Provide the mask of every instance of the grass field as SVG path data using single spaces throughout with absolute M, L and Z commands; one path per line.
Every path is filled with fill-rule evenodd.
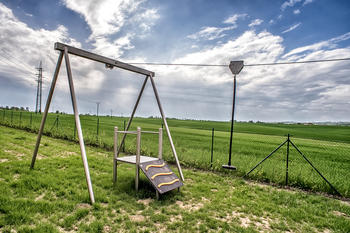
M 97 204 L 90 205 L 79 148 L 74 142 L 43 136 L 37 162 L 34 170 L 29 169 L 33 149 L 35 142 L 36 134 L 21 130 L 0 126 L 0 232 L 170 232 L 338 232 L 350 232 L 350 203 L 295 189 L 282 189 L 268 185 L 245 181 L 231 173 L 226 174 L 193 169 L 184 169 L 185 185 L 179 192 L 175 191 L 162 196 L 159 201 L 155 200 L 154 190 L 143 175 L 141 177 L 140 190 L 137 194 L 134 190 L 134 168 L 126 164 L 119 165 L 119 181 L 115 187 L 112 183 L 112 152 L 98 147 L 87 147 L 88 160 Z
M 337 189 L 344 197 L 350 197 L 350 126 L 307 125 L 297 124 L 244 123 L 240 122 L 236 123 L 233 144 L 233 153 L 232 164 L 237 167 L 238 171 L 225 171 L 220 166 L 228 163 L 229 130 L 230 124 L 226 122 L 201 121 L 169 119 L 168 121 L 179 157 L 182 164 L 188 167 L 232 173 L 237 176 L 243 176 L 256 164 L 266 156 L 285 140 L 288 133 L 292 135 L 292 140 L 306 156 Z M 82 115 L 81 119 L 85 140 L 88 144 L 97 146 L 111 150 L 113 145 L 113 129 L 115 125 L 122 129 L 126 118 L 104 116 L 99 118 L 99 134 L 97 138 L 97 120 L 95 116 L 88 116 Z M 289 185 L 309 190 L 334 193 L 315 171 L 311 168 L 295 149 L 291 147 L 290 152 L 289 177 Z M 285 183 L 286 145 L 254 171 L 248 178 L 282 185 Z M 74 136 L 74 120 L 72 115 L 62 114 L 49 114 L 45 130 L 45 134 L 65 139 L 77 140 Z M 0 113 L 0 121 L 4 124 L 33 130 L 37 130 L 42 116 L 26 112 L 7 111 Z M 146 130 L 155 130 L 161 126 L 161 119 L 153 118 L 135 118 L 132 125 L 133 130 L 137 125 Z M 142 138 L 142 153 L 150 155 L 157 155 L 157 137 L 145 134 Z M 211 128 L 215 128 L 213 167 L 210 166 Z M 127 140 L 125 150 L 131 153 L 136 151 L 135 142 L 136 138 L 131 136 Z M 168 142 L 165 138 L 164 156 L 169 162 L 174 162 Z M 58 115 L 58 125 L 54 124 Z

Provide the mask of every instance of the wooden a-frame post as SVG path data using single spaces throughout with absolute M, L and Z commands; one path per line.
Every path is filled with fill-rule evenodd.
M 155 73 L 150 71 L 99 55 L 80 49 L 57 42 L 55 44 L 55 49 L 60 52 L 51 85 L 41 123 L 39 130 L 30 168 L 33 169 L 35 164 L 36 159 L 47 116 L 58 77 L 63 58 L 65 58 L 66 67 L 71 97 L 75 120 L 76 129 L 78 133 L 81 155 L 84 167 L 86 180 L 88 188 L 91 203 L 93 204 L 95 201 L 86 153 L 84 141 L 82 132 L 77 104 L 69 58 L 69 54 L 71 54 L 105 64 L 106 68 L 111 68 L 115 67 L 123 69 L 146 76 L 137 99 L 127 126 L 126 131 L 128 130 L 130 126 L 138 105 L 148 79 L 150 79 L 160 112 L 164 123 L 171 147 L 181 179 L 184 180 L 182 170 L 177 155 L 176 151 L 170 132 L 165 115 L 162 108 L 157 90 L 153 78 Z M 125 140 L 125 134 L 121 143 L 120 149 Z

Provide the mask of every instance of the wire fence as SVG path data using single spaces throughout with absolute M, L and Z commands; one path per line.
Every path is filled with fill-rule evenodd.
M 350 159 L 349 126 L 321 126 L 301 124 L 291 125 L 282 125 L 263 123 L 236 122 L 233 136 L 232 153 L 232 165 L 238 169 L 233 174 L 239 176 L 245 175 L 286 140 L 288 134 L 291 134 L 290 140 L 297 146 L 298 150 L 290 144 L 287 149 L 287 142 L 249 174 L 247 178 L 278 184 L 331 193 L 337 193 L 332 188 L 308 162 L 307 160 L 339 191 L 342 196 L 350 197 Z M 228 173 L 232 171 L 222 169 L 222 165 L 228 164 L 229 133 L 230 127 L 230 122 L 189 121 L 170 119 L 168 121 L 181 163 L 186 166 L 209 170 L 223 171 Z M 128 119 L 123 117 L 80 115 L 84 139 L 87 144 L 102 147 L 109 150 L 113 149 L 113 133 L 115 125 L 124 130 Z M 74 116 L 69 114 L 56 114 L 50 113 L 45 124 L 44 134 L 50 136 L 74 141 L 78 141 L 75 124 Z M 0 121 L 1 125 L 22 129 L 32 132 L 38 132 L 42 115 L 31 112 L 1 109 L 0 114 Z M 134 118 L 131 130 L 139 126 L 144 130 L 153 130 L 162 127 L 162 120 L 158 118 Z M 142 153 L 151 156 L 157 156 L 158 151 L 158 140 L 152 135 L 144 134 L 142 138 Z M 127 138 L 124 148 L 125 153 L 136 153 L 136 138 L 131 137 Z M 164 138 L 164 158 L 170 162 L 175 162 L 167 138 Z M 310 135 L 310 130 L 315 132 Z M 274 131 L 277 127 L 279 131 Z M 341 136 L 332 136 L 332 134 Z

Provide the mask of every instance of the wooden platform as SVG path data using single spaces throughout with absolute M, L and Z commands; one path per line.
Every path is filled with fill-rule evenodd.
M 136 155 L 130 155 L 132 156 L 127 156 L 119 157 L 118 156 L 117 161 L 133 164 L 136 164 Z M 154 157 L 142 156 L 141 154 L 140 159 L 140 163 L 150 162 L 152 161 L 156 161 L 160 159 Z

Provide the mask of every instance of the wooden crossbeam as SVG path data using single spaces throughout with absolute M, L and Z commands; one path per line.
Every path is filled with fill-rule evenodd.
M 155 76 L 155 73 L 151 71 L 141 68 L 116 60 L 96 54 L 77 48 L 58 42 L 56 42 L 54 46 L 55 50 L 64 51 L 65 48 L 67 48 L 68 53 L 85 58 L 91 60 L 99 62 L 104 64 L 109 68 L 117 67 L 123 69 L 140 74 L 153 77 Z

